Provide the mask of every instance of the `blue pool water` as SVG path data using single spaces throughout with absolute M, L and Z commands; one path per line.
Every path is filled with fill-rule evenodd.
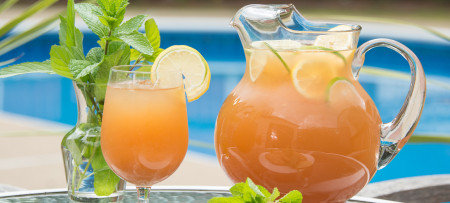
M 239 81 L 245 69 L 245 58 L 237 33 L 201 32 L 161 32 L 161 47 L 166 47 L 178 44 L 184 44 L 194 47 L 202 53 L 210 65 L 212 76 L 210 87 L 206 94 L 196 101 L 188 104 L 188 109 L 190 132 L 190 149 L 199 152 L 214 156 L 214 124 L 221 105 L 225 98 Z M 77 114 L 75 97 L 70 80 L 58 76 L 42 74 L 33 74 L 14 77 L 0 80 L 0 110 L 36 117 L 72 125 L 76 123 Z M 450 85 L 450 43 L 416 42 L 396 39 L 409 47 L 420 59 L 424 67 L 428 79 L 427 98 L 421 120 L 415 132 L 421 134 L 450 135 L 450 89 L 443 87 L 440 82 Z M 413 176 L 450 173 L 450 145 L 434 143 L 420 144 L 407 144 L 399 155 L 384 169 L 378 172 L 372 181 L 378 181 Z M 360 78 L 360 82 L 376 103 L 384 123 L 392 120 L 400 109 L 409 87 L 409 80 L 389 79 L 362 74 Z M 18 62 L 47 60 L 51 45 L 58 43 L 57 33 L 49 33 L 5 55 L 0 57 L 1 61 L 26 53 Z M 374 49 L 367 54 L 365 65 L 385 68 L 409 73 L 409 68 L 405 60 L 395 53 L 386 49 Z M 92 34 L 86 33 L 84 42 L 85 50 L 89 50 L 99 40 Z M 359 45 L 369 39 L 362 36 Z

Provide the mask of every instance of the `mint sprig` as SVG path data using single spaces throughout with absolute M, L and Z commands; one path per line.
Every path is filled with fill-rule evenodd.
M 215 197 L 209 200 L 208 203 L 301 203 L 303 198 L 302 194 L 296 190 L 291 191 L 280 199 L 276 200 L 280 195 L 280 193 L 276 187 L 271 194 L 267 189 L 259 185 L 257 185 L 248 177 L 245 183 L 238 183 L 231 187 L 230 191 L 233 196 L 231 197 Z
M 55 73 L 78 82 L 96 84 L 95 88 L 84 88 L 83 93 L 88 109 L 88 123 L 79 124 L 78 128 L 90 133 L 74 134 L 69 140 L 65 137 L 63 141 L 65 148 L 71 152 L 75 165 L 72 180 L 79 179 L 78 185 L 72 185 L 73 192 L 77 191 L 80 187 L 83 179 L 88 177 L 87 170 L 91 166 L 94 172 L 94 183 L 95 193 L 100 196 L 107 196 L 115 192 L 115 185 L 121 180 L 109 168 L 103 157 L 101 150 L 97 143 L 100 138 L 100 128 L 103 116 L 102 112 L 105 96 L 106 86 L 111 68 L 118 65 L 128 65 L 133 61 L 146 64 L 152 62 L 163 51 L 160 47 L 160 35 L 154 19 L 146 20 L 147 16 L 139 15 L 123 23 L 126 8 L 129 3 L 128 0 L 97 0 L 97 5 L 90 3 L 83 3 L 75 4 L 73 0 L 68 0 L 66 16 L 60 16 L 59 45 L 52 45 L 50 53 L 50 60 L 42 62 L 30 62 L 14 65 L 0 69 L 0 78 L 29 73 Z M 75 16 L 76 12 L 87 25 L 89 29 L 99 37 L 99 47 L 94 47 L 84 56 L 83 33 L 75 27 Z M 145 33 L 140 33 L 139 30 L 145 22 Z M 94 138 L 93 142 L 88 143 L 81 141 Z M 82 167 L 84 156 L 86 165 Z

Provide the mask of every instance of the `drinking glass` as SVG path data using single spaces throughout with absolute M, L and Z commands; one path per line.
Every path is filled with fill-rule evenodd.
M 144 69 L 151 69 L 151 66 L 118 66 L 111 69 L 110 78 L 107 86 L 103 121 L 101 131 L 101 146 L 105 160 L 113 171 L 119 176 L 128 182 L 135 184 L 137 188 L 139 202 L 148 202 L 151 186 L 166 179 L 178 168 L 185 156 L 188 145 L 188 129 L 186 103 L 181 71 L 158 71 L 157 73 L 138 71 Z

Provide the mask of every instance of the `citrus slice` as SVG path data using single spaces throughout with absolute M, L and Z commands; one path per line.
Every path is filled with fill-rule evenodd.
M 291 78 L 295 88 L 299 93 L 308 98 L 315 99 L 324 99 L 326 95 L 325 93 L 329 82 L 331 80 L 337 75 L 336 71 L 336 60 L 332 60 L 332 57 L 338 58 L 330 53 L 325 52 L 323 53 L 319 53 L 308 53 L 308 57 L 305 52 L 302 56 L 306 59 L 301 61 L 292 69 L 291 74 Z
M 152 67 L 152 72 L 155 72 L 157 74 L 152 75 L 152 80 L 159 81 L 160 84 L 164 83 L 168 83 L 171 81 L 165 81 L 164 78 L 171 78 L 163 75 L 163 71 L 177 70 L 183 73 L 184 79 L 183 78 L 185 89 L 186 94 L 189 102 L 193 101 L 197 99 L 206 92 L 209 87 L 210 79 L 211 75 L 209 67 L 206 61 L 200 53 L 196 50 L 188 46 L 182 45 L 176 45 L 168 48 L 161 52 L 155 60 Z
M 252 81 L 255 82 L 256 80 L 262 72 L 267 63 L 267 58 L 268 58 L 267 54 L 270 53 L 266 50 L 255 50 L 251 53 L 250 57 L 249 68 L 249 74 Z
M 327 90 L 327 101 L 335 108 L 345 108 L 352 105 L 362 106 L 362 108 L 365 104 L 364 100 L 362 98 L 357 91 L 355 87 L 351 82 L 350 80 L 344 77 L 336 77 L 331 80 L 328 85 Z
M 335 50 L 347 50 L 352 48 L 353 42 L 353 34 L 350 32 L 338 32 L 341 31 L 348 31 L 352 30 L 352 27 L 348 25 L 340 25 L 330 29 L 329 28 L 330 34 L 326 35 L 321 35 L 317 37 L 314 43 L 314 46 L 319 46 L 332 49 Z M 336 31 L 336 34 L 331 32 Z

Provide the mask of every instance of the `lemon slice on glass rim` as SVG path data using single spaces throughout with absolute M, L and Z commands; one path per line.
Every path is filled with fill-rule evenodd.
M 155 60 L 152 66 L 152 72 L 156 73 L 152 75 L 152 80 L 162 83 L 164 82 L 164 78 L 163 71 L 174 70 L 180 71 L 183 75 L 184 79 L 183 79 L 186 95 L 189 102 L 193 101 L 197 99 L 206 92 L 209 86 L 211 75 L 209 67 L 206 61 L 200 53 L 196 50 L 188 46 L 182 45 L 176 45 L 168 48 L 161 52 Z

